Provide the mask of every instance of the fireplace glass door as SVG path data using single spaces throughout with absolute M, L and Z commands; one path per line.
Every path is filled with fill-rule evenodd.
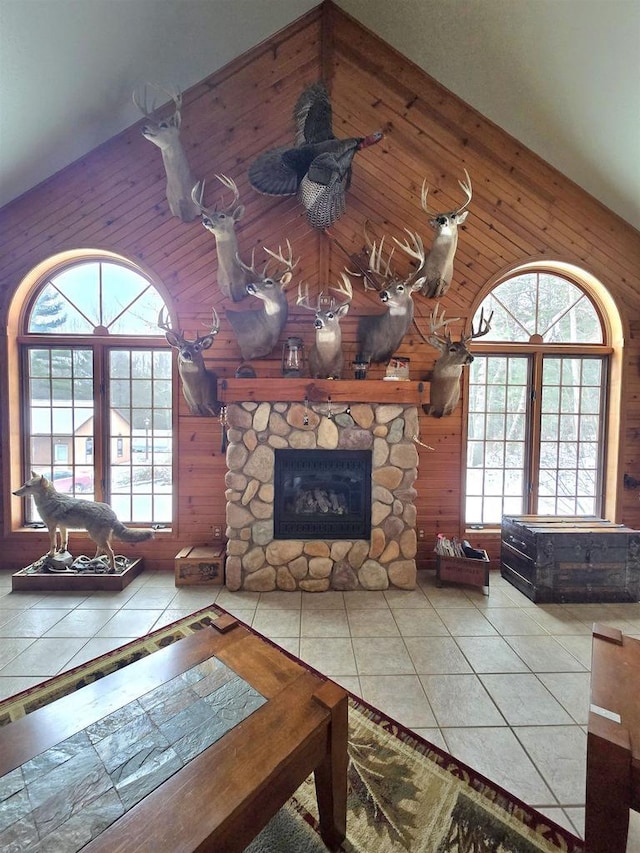
M 369 539 L 371 531 L 371 463 L 372 454 L 370 450 L 331 450 L 275 449 L 274 500 L 274 539 Z

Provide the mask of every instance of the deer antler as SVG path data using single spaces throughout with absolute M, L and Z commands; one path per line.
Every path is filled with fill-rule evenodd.
M 478 328 L 476 331 L 472 322 L 471 327 L 471 333 L 468 335 L 462 335 L 462 341 L 464 342 L 481 337 L 489 333 L 491 329 L 491 322 L 494 312 L 492 311 L 488 318 L 484 318 L 484 308 L 482 308 L 478 324 Z
M 287 238 L 286 243 L 288 253 L 288 257 L 284 258 L 282 247 L 279 245 L 277 253 L 265 247 L 265 252 L 270 256 L 270 260 L 267 261 L 263 269 L 263 277 L 266 278 L 268 269 L 270 268 L 271 260 L 272 259 L 285 266 L 281 279 L 287 272 L 291 272 L 299 262 L 300 258 L 293 260 L 293 254 L 291 245 L 289 240 Z
M 304 292 L 302 291 L 303 283 L 299 283 L 298 288 L 298 296 L 296 300 L 296 304 L 305 309 L 315 312 L 320 309 L 322 293 L 319 294 L 316 306 L 312 305 L 309 298 L 309 284 L 304 282 Z
M 445 313 L 444 309 L 439 313 L 440 307 L 437 302 L 429 317 L 429 334 L 425 335 L 418 325 L 417 318 L 414 317 L 414 325 L 418 333 L 427 344 L 438 348 L 446 346 L 452 340 L 448 328 L 449 324 L 459 321 L 459 317 L 445 319 Z M 446 330 L 447 338 L 437 334 L 442 329 Z
M 145 83 L 143 89 L 143 97 L 141 103 L 137 89 L 132 94 L 132 98 L 133 102 L 138 109 L 146 118 L 151 119 L 153 114 L 156 110 L 156 100 L 154 96 L 150 109 L 147 104 L 147 90 L 150 86 L 159 92 L 163 92 L 173 101 L 174 107 L 175 115 L 179 116 L 182 105 L 182 94 L 178 91 L 171 91 L 157 84 L 151 83 Z
M 159 312 L 157 324 L 159 328 L 163 329 L 166 332 L 171 332 L 177 336 L 182 337 L 182 332 L 177 332 L 172 328 L 169 314 L 163 306 Z
M 204 196 L 206 181 L 202 180 L 196 183 L 191 192 L 191 198 L 202 214 L 210 214 L 215 212 L 219 212 L 217 206 L 207 208 L 204 204 Z M 223 185 L 232 190 L 234 197 L 230 204 L 222 208 L 221 212 L 230 215 L 234 206 L 240 197 L 238 188 L 234 180 L 224 175 L 220 175 L 216 174 L 215 176 Z M 221 205 L 223 200 L 221 196 Z
M 466 178 L 465 182 L 459 180 L 458 182 L 466 197 L 466 202 L 454 212 L 458 215 L 463 212 L 470 202 L 472 198 L 472 191 L 471 180 L 466 167 L 464 170 Z M 421 206 L 422 208 L 428 216 L 433 217 L 438 215 L 436 211 L 429 211 L 427 204 L 427 197 L 429 188 L 426 184 L 426 178 L 425 178 L 422 185 L 421 198 Z
M 352 301 L 353 295 L 352 285 L 350 280 L 345 272 L 341 272 L 341 279 L 342 283 L 336 288 L 332 288 L 338 295 L 342 295 L 346 297 L 345 301 L 338 304 L 332 296 L 331 300 L 332 311 L 338 308 L 348 304 Z
M 216 309 L 212 305 L 212 323 L 210 331 L 207 334 L 213 336 L 217 335 L 220 329 L 220 320 Z

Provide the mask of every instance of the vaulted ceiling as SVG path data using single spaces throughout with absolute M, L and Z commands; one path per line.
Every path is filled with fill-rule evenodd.
M 408 57 L 420 67 L 640 230 L 640 0 L 417 0 L 336 0 L 336 4 Z M 317 5 L 313 0 L 0 0 L 0 206 L 5 204 L 141 118 L 130 100 L 132 89 L 148 80 L 185 90 Z

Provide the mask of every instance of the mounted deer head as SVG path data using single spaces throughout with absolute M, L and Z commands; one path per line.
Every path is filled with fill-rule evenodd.
M 280 247 L 277 253 L 265 248 L 265 252 L 270 256 L 261 273 L 257 272 L 252 258 L 252 266 L 247 266 L 237 257 L 238 262 L 249 274 L 249 282 L 246 286 L 247 293 L 257 297 L 262 303 L 259 308 L 240 311 L 226 310 L 227 317 L 235 333 L 244 360 L 266 357 L 270 354 L 278 340 L 286 323 L 288 315 L 288 306 L 285 290 L 292 277 L 292 271 L 298 262 L 293 260 L 291 245 L 287 239 L 288 257 L 285 258 Z M 271 273 L 273 261 L 277 262 Z
M 215 236 L 218 261 L 217 282 L 223 296 L 237 303 L 247 296 L 246 286 L 249 281 L 249 275 L 238 259 L 238 247 L 235 228 L 245 211 L 245 206 L 239 203 L 239 192 L 235 182 L 224 175 L 216 175 L 217 180 L 233 192 L 233 199 L 227 207 L 204 207 L 205 181 L 200 181 L 193 187 L 191 195 L 193 201 L 201 213 L 203 226 Z
M 216 311 L 212 308 L 212 325 L 210 331 L 204 336 L 198 337 L 192 341 L 185 339 L 182 332 L 176 332 L 171 327 L 169 317 L 165 317 L 164 309 L 160 309 L 157 326 L 165 330 L 165 335 L 170 346 L 178 350 L 178 371 L 181 379 L 183 394 L 192 414 L 204 416 L 218 415 L 222 406 L 217 398 L 217 377 L 215 373 L 207 369 L 204 362 L 203 351 L 211 347 L 220 326 L 219 319 Z
M 132 97 L 135 105 L 149 122 L 142 129 L 143 136 L 161 149 L 166 176 L 166 194 L 171 214 L 186 222 L 194 220 L 200 211 L 190 195 L 195 182 L 180 138 L 182 94 L 175 92 L 171 92 L 155 84 L 145 84 L 141 100 L 138 92 L 134 91 Z M 147 90 L 149 86 L 170 98 L 174 105 L 174 114 L 168 118 L 156 119 L 152 116 L 156 112 L 155 97 L 149 107 L 147 103 Z
M 466 197 L 464 204 L 456 210 L 445 213 L 430 212 L 427 205 L 428 188 L 425 181 L 422 186 L 421 203 L 422 208 L 429 217 L 429 224 L 436 232 L 430 251 L 426 257 L 420 273 L 425 277 L 425 282 L 422 288 L 422 292 L 425 296 L 438 298 L 444 295 L 450 286 L 453 275 L 453 265 L 458 239 L 458 227 L 466 220 L 468 213 L 466 209 L 472 198 L 471 178 L 465 168 L 466 182 L 458 181 Z
M 383 261 L 383 251 L 384 237 L 378 245 L 370 241 L 365 229 L 365 240 L 370 247 L 367 270 L 361 270 L 365 290 L 374 289 L 379 291 L 380 298 L 386 306 L 385 313 L 377 315 L 365 315 L 360 318 L 357 335 L 360 355 L 366 360 L 376 363 L 387 362 L 400 345 L 414 317 L 413 294 L 421 289 L 425 279 L 420 273 L 420 268 L 424 260 L 424 249 L 420 237 L 415 233 L 406 231 L 413 242 L 412 247 L 407 241 L 398 244 L 402 250 L 419 261 L 419 269 L 403 279 L 393 271 L 391 264 L 393 252 Z
M 351 283 L 346 274 L 341 273 L 342 283 L 338 288 L 334 288 L 335 293 L 347 298 L 340 303 L 332 296 L 328 297 L 321 290 L 315 306 L 310 303 L 307 284 L 304 292 L 299 284 L 297 304 L 315 314 L 314 325 L 316 332 L 315 343 L 311 349 L 308 358 L 311 376 L 315 378 L 325 378 L 340 379 L 343 366 L 342 339 L 340 324 L 340 320 L 348 311 L 353 296 Z
M 444 319 L 444 309 L 439 315 L 439 304 L 435 305 L 430 317 L 430 331 L 426 337 L 416 324 L 418 331 L 425 341 L 440 351 L 440 355 L 436 361 L 430 376 L 430 404 L 422 407 L 427 414 L 436 417 L 451 415 L 458 403 L 460 395 L 460 382 L 464 366 L 472 362 L 473 358 L 467 347 L 468 342 L 485 335 L 490 331 L 493 311 L 486 320 L 482 309 L 477 330 L 472 323 L 470 335 L 461 335 L 460 341 L 453 341 L 447 329 L 449 324 L 461 318 Z M 438 333 L 442 330 L 446 330 L 445 337 Z

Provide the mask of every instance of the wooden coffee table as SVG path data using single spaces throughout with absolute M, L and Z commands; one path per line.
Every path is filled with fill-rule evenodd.
M 308 670 L 227 615 L 207 628 L 137 661 L 0 729 L 0 790 L 15 786 L 12 803 L 26 802 L 16 826 L 25 832 L 22 849 L 29 849 L 29 827 L 40 833 L 77 834 L 81 848 L 89 853 L 211 851 L 242 851 L 312 771 L 315 775 L 322 840 L 332 850 L 345 838 L 348 704 L 345 690 Z M 66 776 L 66 785 L 57 794 L 53 786 Z

